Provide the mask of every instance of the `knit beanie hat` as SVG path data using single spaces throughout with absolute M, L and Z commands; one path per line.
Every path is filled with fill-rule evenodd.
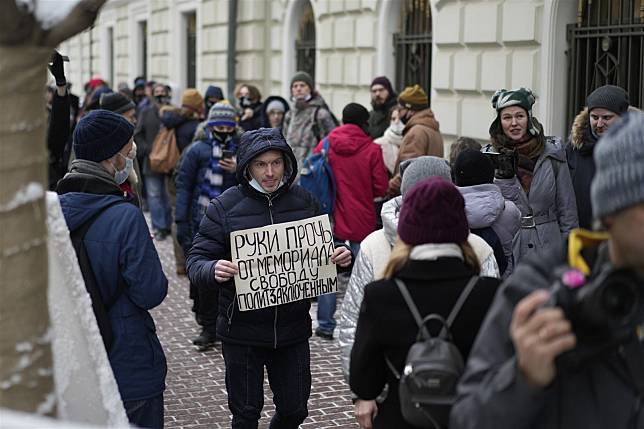
M 312 92 L 314 88 L 314 84 L 313 79 L 310 74 L 304 71 L 299 71 L 294 74 L 294 75 L 291 80 L 291 87 L 292 87 L 294 83 L 299 81 L 302 82 L 306 83 L 309 87 Z
M 75 128 L 73 136 L 73 148 L 76 158 L 99 162 L 112 157 L 124 147 L 131 139 L 134 131 L 134 127 L 130 122 L 120 115 L 104 109 L 98 109 L 92 111 L 83 117 L 78 123 Z
M 181 102 L 182 107 L 188 108 L 190 110 L 197 112 L 201 111 L 203 107 L 204 100 L 200 93 L 195 88 L 189 88 L 184 91 L 182 95 Z
M 140 88 L 144 88 L 146 84 L 146 82 L 144 78 L 138 77 L 140 78 L 135 79 L 134 84 L 134 89 Z
M 266 107 L 265 112 L 270 113 L 268 112 L 274 111 L 286 112 L 286 107 L 283 102 L 277 99 L 273 99 Z
M 112 89 L 106 86 L 99 87 L 92 95 L 91 101 L 92 103 L 96 102 L 98 104 L 100 101 L 101 96 L 105 94 L 113 93 Z
M 586 102 L 589 112 L 595 108 L 603 108 L 620 115 L 626 112 L 629 106 L 629 100 L 626 91 L 620 87 L 612 85 L 605 85 L 596 89 L 590 94 L 588 96 Z
M 492 106 L 497 112 L 497 117 L 490 127 L 490 134 L 494 135 L 495 131 L 500 129 L 500 115 L 502 110 L 507 107 L 514 106 L 522 107 L 527 113 L 528 117 L 528 130 L 533 137 L 540 133 L 532 115 L 532 107 L 535 102 L 535 97 L 531 89 L 522 87 L 518 89 L 512 90 L 501 89 L 496 91 L 492 98 Z
M 427 95 L 420 85 L 416 84 L 416 85 L 410 87 L 406 87 L 400 94 L 398 98 L 399 104 L 400 104 L 409 109 L 416 110 L 421 110 L 425 109 L 429 106 L 428 101 Z
M 422 156 L 401 162 L 400 166 L 401 182 L 401 193 L 404 200 L 407 192 L 413 188 L 416 184 L 425 179 L 436 176 L 441 177 L 448 181 L 451 181 L 451 169 L 445 159 L 433 156 Z
M 218 98 L 220 100 L 224 99 L 224 97 L 223 92 L 221 88 L 217 86 L 209 85 L 205 93 L 205 98 L 212 97 Z
M 468 149 L 461 152 L 457 157 L 453 166 L 453 173 L 456 185 L 460 187 L 493 183 L 494 177 L 494 166 L 491 160 L 485 155 L 479 151 Z
M 100 108 L 111 111 L 115 113 L 120 114 L 136 108 L 135 104 L 131 100 L 125 96 L 119 93 L 107 93 L 101 95 L 100 100 Z
M 388 91 L 390 95 L 395 93 L 394 92 L 390 81 L 386 76 L 379 76 L 375 78 L 374 78 L 372 82 L 371 83 L 370 88 L 374 86 L 375 85 L 382 85 Z
M 596 167 L 596 172 L 591 185 L 591 201 L 594 217 L 598 219 L 644 202 L 644 112 L 630 112 L 623 115 L 621 119 L 606 132 L 598 142 L 593 154 Z
M 208 126 L 224 126 L 237 127 L 237 115 L 236 111 L 233 106 L 227 103 L 219 102 L 212 106 L 209 112 L 208 119 Z
M 344 108 L 342 112 L 342 122 L 345 124 L 353 124 L 362 127 L 367 125 L 369 117 L 369 113 L 365 107 L 357 103 L 348 103 Z
M 469 227 L 465 211 L 465 201 L 458 189 L 451 182 L 439 177 L 433 177 L 424 180 L 414 186 L 408 193 L 401 208 L 397 231 L 401 240 L 409 245 L 449 243 L 465 243 L 469 234 Z

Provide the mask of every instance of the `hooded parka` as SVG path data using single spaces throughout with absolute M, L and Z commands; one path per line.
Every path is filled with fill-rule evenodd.
M 498 186 L 494 184 L 482 184 L 458 188 L 465 200 L 465 207 L 468 223 L 471 229 L 478 229 L 490 227 L 497 235 L 502 245 L 507 264 L 503 277 L 506 278 L 512 273 L 513 267 L 512 246 L 514 238 L 520 229 L 521 213 L 514 203 L 505 200 Z
M 338 239 L 359 242 L 376 229 L 376 217 L 374 199 L 385 195 L 388 183 L 388 177 L 381 150 L 361 128 L 353 124 L 345 124 L 333 130 L 328 136 L 329 146 L 329 163 L 333 172 L 337 189 L 337 195 L 333 212 L 334 226 L 334 234 Z M 324 141 L 318 144 L 314 152 L 319 153 L 323 149 Z
M 296 161 L 292 150 L 282 138 L 276 138 L 277 129 L 262 129 L 248 140 L 242 140 L 237 155 L 238 168 L 235 174 L 240 185 L 230 188 L 218 197 L 212 200 L 200 225 L 187 258 L 188 275 L 191 282 L 200 287 L 213 287 L 219 289 L 219 314 L 217 320 L 217 337 L 232 344 L 276 348 L 285 347 L 307 340 L 311 335 L 310 301 L 306 299 L 268 308 L 241 312 L 236 299 L 234 278 L 222 283 L 215 282 L 214 271 L 218 259 L 231 260 L 230 232 L 305 219 L 321 214 L 317 200 L 307 191 L 297 185 L 292 185 L 296 175 Z M 252 159 L 272 149 L 284 153 L 285 168 L 283 185 L 271 194 L 262 193 L 251 187 L 247 170 Z
M 124 201 L 123 193 L 105 169 L 98 163 L 78 159 L 72 162 L 71 171 L 59 182 L 57 190 L 64 217 L 70 231 L 76 230 L 101 210 L 106 209 L 86 232 L 84 243 L 103 303 L 114 300 L 117 289 L 117 281 L 120 275 L 128 286 L 108 310 L 114 339 L 108 356 L 123 402 L 147 399 L 160 395 L 165 390 L 166 361 L 162 347 L 156 334 L 155 324 L 148 310 L 158 306 L 166 296 L 168 283 L 142 213 L 134 204 L 124 203 L 106 207 L 119 201 Z

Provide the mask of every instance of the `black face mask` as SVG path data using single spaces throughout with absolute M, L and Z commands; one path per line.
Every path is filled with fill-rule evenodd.
M 406 125 L 411 117 L 410 118 L 409 113 L 408 111 L 405 115 L 400 117 L 400 121 L 404 124 Z
M 155 96 L 155 98 L 159 104 L 168 104 L 169 100 L 169 97 L 165 96 Z
M 206 112 L 209 112 L 211 107 L 212 107 L 215 103 L 207 101 L 206 103 L 205 101 Z
M 252 104 L 251 100 L 247 97 L 242 97 L 240 98 L 239 99 L 239 103 L 241 107 L 248 107 L 252 106 Z
M 225 142 L 228 138 L 232 136 L 233 133 L 231 132 L 225 132 L 213 131 L 213 133 L 220 141 Z

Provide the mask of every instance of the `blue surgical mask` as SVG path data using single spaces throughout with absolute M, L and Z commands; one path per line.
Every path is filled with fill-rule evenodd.
M 261 185 L 256 179 L 251 176 L 251 180 L 249 181 L 249 185 L 259 192 L 265 194 L 269 195 L 272 194 L 263 189 Z M 282 180 L 279 184 L 278 186 L 273 193 L 275 192 L 279 189 L 284 185 L 284 180 Z
M 119 153 L 119 155 L 125 159 L 125 167 L 120 171 L 112 162 L 112 166 L 115 168 L 114 178 L 117 184 L 120 185 L 124 183 L 128 178 L 133 168 L 133 161 L 130 157 L 126 157 Z

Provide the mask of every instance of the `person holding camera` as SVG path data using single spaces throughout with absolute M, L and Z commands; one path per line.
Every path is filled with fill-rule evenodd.
M 597 170 L 591 186 L 591 199 L 594 215 L 606 229 L 605 233 L 576 230 L 571 233 L 567 253 L 540 259 L 531 258 L 519 267 L 498 293 L 471 352 L 466 371 L 459 385 L 459 397 L 452 411 L 450 429 L 520 428 L 543 429 L 568 428 L 617 428 L 638 429 L 644 427 L 644 346 L 642 342 L 642 325 L 644 314 L 644 113 L 630 113 L 606 132 L 593 152 Z
M 176 199 L 175 220 L 177 228 L 177 238 L 186 256 L 192 244 L 192 239 L 211 200 L 238 183 L 235 177 L 236 167 L 236 154 L 239 142 L 236 132 L 238 114 L 230 104 L 218 103 L 211 107 L 203 132 L 204 138 L 197 140 L 185 149 L 177 170 L 176 183 L 177 195 Z M 198 288 L 191 283 L 190 292 L 197 321 L 202 327 L 202 333 L 194 339 L 193 343 L 203 349 L 211 347 L 216 339 L 215 327 L 217 315 L 218 291 L 214 288 Z
M 520 262 L 525 256 L 536 253 L 546 254 L 559 249 L 570 231 L 578 226 L 577 211 L 573 186 L 566 162 L 566 155 L 560 138 L 544 135 L 543 126 L 533 117 L 532 110 L 535 98 L 531 90 L 525 87 L 514 90 L 499 89 L 492 98 L 492 104 L 498 115 L 489 128 L 491 145 L 483 149 L 492 157 L 495 164 L 495 182 L 500 188 L 505 199 L 514 202 L 521 212 L 521 229 L 514 244 L 513 255 L 516 263 Z

